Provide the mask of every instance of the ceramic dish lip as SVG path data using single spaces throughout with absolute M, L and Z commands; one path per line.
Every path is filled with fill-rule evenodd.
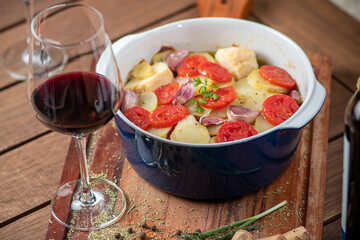
M 207 17 L 203 18 L 194 18 L 177 21 L 160 26 L 140 33 L 128 35 L 120 39 L 113 44 L 115 54 L 121 50 L 122 45 L 127 45 L 134 41 L 138 40 L 144 37 L 174 28 L 178 28 L 191 27 L 195 24 L 200 24 L 204 23 L 209 24 L 213 23 L 218 24 L 224 23 L 245 24 L 253 26 L 269 33 L 285 41 L 294 51 L 298 56 L 298 58 L 301 58 L 306 70 L 306 77 L 310 78 L 308 79 L 307 96 L 297 112 L 284 122 L 265 131 L 256 135 L 247 138 L 221 143 L 187 143 L 175 141 L 156 136 L 138 127 L 126 118 L 120 110 L 116 114 L 128 125 L 133 129 L 145 135 L 167 144 L 179 146 L 208 148 L 221 147 L 248 142 L 272 133 L 277 131 L 286 130 L 298 130 L 302 128 L 315 117 L 323 105 L 326 94 L 322 93 L 325 91 L 321 84 L 317 81 L 310 62 L 305 53 L 297 43 L 282 33 L 274 29 L 263 24 L 248 20 L 223 17 Z M 321 104 L 307 113 L 305 110 L 313 107 L 308 103 L 311 101 L 319 101 Z M 300 123 L 296 123 L 293 126 L 289 125 L 293 120 L 299 118 L 302 114 L 305 119 Z M 320 95 L 316 96 L 315 92 L 316 88 L 320 88 Z M 120 40 L 128 38 L 126 43 L 122 44 Z

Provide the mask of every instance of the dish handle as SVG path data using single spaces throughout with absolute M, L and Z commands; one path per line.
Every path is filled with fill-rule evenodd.
M 298 129 L 302 128 L 312 120 L 318 113 L 321 109 L 324 103 L 326 95 L 326 91 L 324 87 L 316 80 L 315 81 L 314 90 L 311 96 L 309 96 L 310 99 L 308 100 L 309 104 L 305 108 L 301 110 L 298 115 L 294 116 L 287 121 L 282 125 L 282 129 Z

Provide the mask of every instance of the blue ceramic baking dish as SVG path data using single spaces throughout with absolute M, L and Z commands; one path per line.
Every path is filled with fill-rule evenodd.
M 195 199 L 221 199 L 239 196 L 253 192 L 265 186 L 281 175 L 291 163 L 296 153 L 303 127 L 316 116 L 324 101 L 326 94 L 325 89 L 315 78 L 312 67 L 306 55 L 298 45 L 286 36 L 271 28 L 251 21 L 227 18 L 195 18 L 172 23 L 141 33 L 127 36 L 114 43 L 113 48 L 119 67 L 122 79 L 126 81 L 127 75 L 132 68 L 143 59 L 149 62 L 152 56 L 163 46 L 172 46 L 178 49 L 187 49 L 191 51 L 214 51 L 220 47 L 228 47 L 234 45 L 253 49 L 259 58 L 270 64 L 278 66 L 289 72 L 297 82 L 300 93 L 304 96 L 304 102 L 296 113 L 285 122 L 271 129 L 249 138 L 223 143 L 201 144 L 191 144 L 172 141 L 155 136 L 139 128 L 129 121 L 120 111 L 116 114 L 115 118 L 122 142 L 126 152 L 126 156 L 132 166 L 139 175 L 154 186 L 175 195 Z M 106 63 L 98 68 L 106 72 Z

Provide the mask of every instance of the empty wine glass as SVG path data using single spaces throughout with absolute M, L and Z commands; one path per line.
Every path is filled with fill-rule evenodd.
M 87 164 L 86 151 L 86 135 L 100 128 L 112 119 L 121 102 L 122 90 L 122 84 L 110 41 L 105 31 L 103 18 L 98 10 L 86 5 L 74 3 L 67 3 L 54 6 L 44 10 L 35 16 L 31 24 L 31 35 L 29 65 L 29 77 L 27 83 L 27 88 L 30 104 L 38 120 L 51 129 L 64 134 L 73 135 L 78 148 L 81 179 L 68 183 L 61 187 L 52 200 L 52 214 L 56 220 L 66 227 L 78 230 L 90 230 L 106 226 L 116 221 L 124 213 L 126 206 L 125 193 L 114 183 L 104 179 L 90 178 Z M 50 63 L 46 60 L 48 51 L 55 48 L 67 52 L 69 57 L 68 61 L 61 71 L 53 71 L 57 66 Z M 32 58 L 39 53 L 40 59 Z
M 31 20 L 34 15 L 34 0 L 21 0 L 24 2 L 26 22 L 27 36 L 29 36 L 25 39 L 14 43 L 5 50 L 1 57 L 1 64 L 4 70 L 13 78 L 17 80 L 26 80 L 27 75 L 28 71 L 28 65 L 29 57 L 28 46 L 30 39 L 30 24 Z M 52 69 L 55 71 L 60 70 L 65 64 L 67 60 L 67 56 L 66 52 L 62 49 L 52 48 L 47 51 L 46 61 L 53 65 L 58 67 Z M 40 57 L 38 54 L 34 54 L 34 59 L 38 59 Z M 45 59 L 43 55 L 43 60 Z

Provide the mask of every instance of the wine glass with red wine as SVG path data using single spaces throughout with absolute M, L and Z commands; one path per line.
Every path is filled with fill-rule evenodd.
M 113 182 L 103 179 L 89 177 L 86 153 L 86 135 L 99 129 L 111 120 L 121 104 L 122 84 L 110 41 L 104 29 L 104 21 L 99 11 L 87 5 L 72 3 L 58 5 L 45 9 L 35 16 L 31 24 L 31 33 L 29 65 L 29 76 L 27 82 L 27 87 L 30 104 L 37 119 L 47 127 L 57 132 L 73 136 L 78 148 L 81 179 L 66 184 L 61 187 L 52 200 L 51 204 L 53 217 L 60 223 L 69 228 L 86 231 L 107 226 L 115 221 L 124 213 L 126 206 L 125 196 L 121 189 Z M 42 59 L 34 58 L 35 53 L 41 52 L 45 59 L 48 49 L 56 48 L 66 52 L 69 58 L 66 65 L 59 71 L 52 71 L 55 66 Z

